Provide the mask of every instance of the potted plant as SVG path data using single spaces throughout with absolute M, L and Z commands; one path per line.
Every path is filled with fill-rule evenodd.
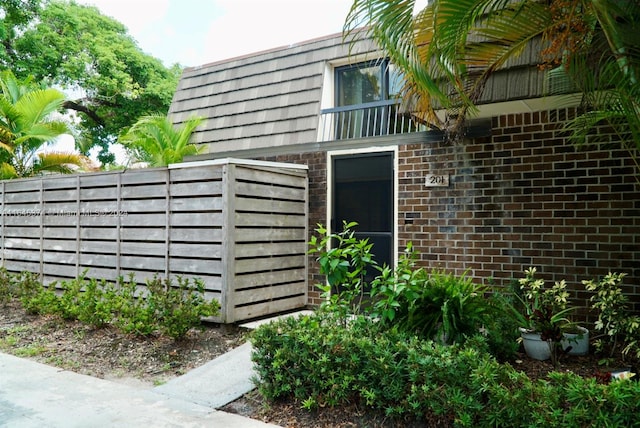
M 525 351 L 529 357 L 540 360 L 551 359 L 553 365 L 557 365 L 559 354 L 572 345 L 563 346 L 563 340 L 566 341 L 565 332 L 576 325 L 566 317 L 576 308 L 568 307 L 569 292 L 565 289 L 567 285 L 565 280 L 557 282 L 550 288 L 545 286 L 544 280 L 535 278 L 536 269 L 532 267 L 524 271 L 525 277 L 519 280 L 519 286 L 522 294 L 520 298 L 524 309 L 524 314 L 527 324 L 520 329 Z
M 561 348 L 569 355 L 580 356 L 589 354 L 589 330 L 586 328 L 572 323 L 572 325 L 566 327 L 563 332 L 563 338 L 561 342 Z

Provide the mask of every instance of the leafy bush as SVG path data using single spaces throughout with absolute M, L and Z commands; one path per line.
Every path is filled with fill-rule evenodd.
M 15 276 L 11 274 L 4 268 L 0 268 L 0 304 L 4 305 L 8 303 L 12 298 L 17 296 L 19 291 L 17 284 L 15 280 Z
M 156 278 L 146 283 L 149 294 L 146 299 L 147 306 L 152 309 L 162 332 L 173 338 L 182 338 L 193 327 L 199 325 L 202 318 L 217 315 L 220 307 L 217 301 L 206 301 L 204 297 L 205 285 L 200 279 L 194 279 L 192 284 L 187 278 L 177 277 L 177 287 L 175 287 L 170 279 L 163 280 Z
M 292 396 L 307 408 L 355 404 L 385 411 L 388 415 L 426 417 L 439 416 L 442 421 L 458 426 L 488 427 L 499 426 L 521 427 L 544 426 L 554 427 L 577 426 L 635 426 L 640 409 L 640 383 L 628 381 L 617 381 L 606 385 L 568 373 L 551 375 L 547 380 L 532 381 L 523 373 L 499 363 L 486 352 L 487 345 L 481 336 L 474 336 L 464 345 L 445 346 L 396 331 L 381 330 L 379 325 L 364 316 L 356 317 L 345 327 L 343 320 L 333 314 L 323 314 L 284 320 L 261 326 L 251 336 L 254 349 L 252 356 L 257 374 L 255 381 L 261 394 L 269 400 Z
M 595 344 L 598 351 L 604 351 L 607 347 L 611 356 L 621 346 L 623 356 L 630 355 L 640 361 L 640 316 L 631 314 L 628 305 L 628 297 L 622 293 L 621 284 L 626 274 L 622 273 L 609 273 L 598 281 L 594 280 L 586 280 L 582 282 L 587 290 L 596 293 L 589 298 L 593 309 L 598 310 L 598 318 L 595 324 L 595 329 L 603 334 L 596 340 Z
M 371 298 L 373 302 L 373 315 L 384 325 L 420 335 L 425 338 L 436 339 L 446 343 L 460 343 L 467 337 L 478 333 L 491 319 L 492 307 L 484 296 L 487 291 L 486 287 L 476 284 L 464 275 L 458 276 L 442 271 L 434 270 L 427 274 L 423 268 L 417 268 L 415 263 L 416 255 L 410 243 L 398 263 L 398 267 L 394 270 L 385 267 L 379 276 L 371 282 Z
M 59 312 L 59 299 L 54 290 L 55 285 L 51 285 L 46 287 L 40 282 L 36 274 L 28 272 L 22 272 L 13 276 L 17 285 L 18 293 L 17 295 L 26 311 L 35 314 L 55 314 Z
M 26 310 L 33 313 L 58 315 L 66 319 L 77 319 L 84 323 L 97 327 L 113 324 L 124 332 L 142 335 L 148 335 L 158 332 L 176 339 L 184 337 L 190 329 L 199 325 L 202 318 L 218 315 L 219 305 L 217 301 L 207 301 L 204 296 L 204 283 L 197 279 L 178 278 L 178 285 L 174 286 L 170 279 L 162 280 L 157 277 L 147 282 L 146 287 L 139 286 L 131 274 L 127 280 L 120 278 L 116 284 L 92 279 L 86 279 L 84 275 L 76 279 L 44 287 L 33 274 L 23 273 L 16 276 L 10 276 L 15 284 L 23 306 Z
M 122 277 L 119 278 L 116 288 L 113 307 L 113 324 L 126 333 L 130 333 L 143 336 L 150 335 L 159 329 L 155 315 L 156 311 L 153 305 L 153 301 L 148 301 L 143 297 L 133 274 L 130 274 L 127 281 Z
M 359 312 L 364 299 L 367 286 L 365 279 L 377 266 L 371 251 L 373 244 L 369 243 L 367 239 L 357 239 L 353 230 L 357 223 L 344 223 L 342 232 L 334 234 L 329 234 L 327 229 L 319 224 L 316 231 L 320 236 L 312 236 L 309 243 L 310 249 L 308 254 L 318 254 L 317 260 L 319 264 L 320 273 L 326 276 L 327 280 L 326 284 L 316 284 L 322 292 L 321 296 L 326 300 L 325 307 L 332 311 L 338 312 L 343 316 L 353 312 Z
M 483 328 L 490 354 L 500 361 L 511 361 L 521 347 L 518 341 L 521 335 L 519 329 L 522 325 L 519 314 L 514 307 L 514 300 L 513 295 L 506 293 L 499 289 L 492 292 L 488 299 L 488 303 L 491 307 L 490 316 L 486 319 Z
M 437 270 L 427 273 L 421 268 L 416 267 L 417 256 L 410 242 L 396 269 L 385 266 L 379 269 L 371 253 L 372 245 L 366 240 L 357 239 L 352 228 L 358 224 L 344 222 L 343 231 L 337 234 L 330 234 L 320 224 L 316 230 L 320 236 L 313 236 L 310 241 L 311 254 L 317 253 L 320 273 L 326 275 L 327 283 L 318 285 L 326 301 L 322 307 L 346 319 L 348 315 L 360 313 L 369 314 L 378 320 L 382 326 L 419 334 L 428 338 L 438 338 L 447 343 L 460 342 L 467 336 L 476 334 L 490 318 L 491 306 L 484 297 L 485 289 L 463 275 L 459 277 Z M 369 297 L 365 299 L 368 286 L 365 280 L 372 270 L 379 270 L 380 274 L 370 283 Z M 362 305 L 367 300 L 367 306 Z

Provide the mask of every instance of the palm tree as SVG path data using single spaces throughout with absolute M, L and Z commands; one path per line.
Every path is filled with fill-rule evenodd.
M 129 150 L 137 161 L 147 163 L 151 166 L 165 166 L 169 164 L 181 162 L 185 156 L 197 154 L 203 149 L 188 143 L 194 130 L 204 122 L 204 118 L 190 118 L 180 126 L 175 127 L 168 117 L 160 115 L 149 115 L 141 118 L 125 133 L 120 136 L 118 141 Z
M 64 121 L 51 119 L 52 115 L 61 107 L 65 99 L 64 94 L 52 88 L 44 88 L 34 83 L 31 78 L 19 80 L 8 69 L 0 73 L 0 156 L 0 178 L 5 179 L 34 176 L 47 172 L 69 173 L 73 170 L 72 165 L 83 167 L 87 161 L 83 156 L 72 153 L 63 153 L 55 152 L 45 153 L 40 150 L 46 145 L 53 142 L 60 136 L 70 131 Z
M 640 148 L 640 6 L 636 0 L 431 0 L 426 7 L 414 15 L 415 0 L 355 0 L 345 23 L 345 32 L 353 38 L 372 37 L 404 72 L 406 77 L 405 98 L 411 100 L 418 115 L 433 127 L 455 131 L 459 129 L 469 112 L 473 111 L 488 79 L 511 59 L 518 56 L 534 42 L 541 41 L 540 64 L 551 66 L 561 65 L 581 91 L 588 112 L 567 125 L 573 132 L 574 142 L 584 142 L 592 126 L 605 121 L 616 128 L 633 157 Z M 452 120 L 442 120 L 434 113 L 439 109 L 453 110 Z M 355 31 L 364 25 L 365 31 Z

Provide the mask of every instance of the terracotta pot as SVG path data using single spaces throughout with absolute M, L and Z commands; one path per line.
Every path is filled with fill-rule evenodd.
M 521 336 L 526 354 L 531 358 L 543 361 L 549 359 L 551 356 L 551 351 L 548 342 L 541 339 L 540 333 L 530 331 L 524 328 L 520 328 Z

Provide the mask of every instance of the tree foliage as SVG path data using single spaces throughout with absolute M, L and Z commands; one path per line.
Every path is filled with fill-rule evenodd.
M 104 164 L 113 161 L 113 156 L 107 152 L 108 146 L 124 128 L 128 128 L 141 116 L 159 113 L 166 113 L 177 85 L 180 69 L 178 65 L 168 68 L 159 60 L 143 52 L 121 23 L 100 13 L 97 8 L 59 0 L 0 0 L 0 11 L 4 11 L 2 42 L 4 51 L 0 57 L 1 65 L 12 70 L 20 77 L 33 75 L 36 80 L 60 87 L 69 94 L 69 99 L 64 102 L 63 107 L 75 113 L 79 120 L 77 133 L 80 137 L 79 146 L 85 150 L 96 145 L 103 147 L 100 159 Z
M 415 0 L 354 0 L 344 30 L 353 37 L 371 36 L 404 72 L 406 77 L 405 98 L 412 101 L 417 114 L 434 127 L 458 132 L 467 115 L 474 110 L 489 78 L 533 44 L 538 43 L 541 66 L 561 66 L 582 93 L 584 107 L 589 113 L 568 124 L 576 142 L 586 142 L 593 125 L 606 123 L 618 132 L 622 141 L 630 142 L 627 148 L 633 157 L 640 148 L 640 5 L 636 0 L 433 0 L 414 16 Z M 450 111 L 449 120 L 442 120 L 434 113 L 443 108 Z M 365 31 L 355 31 L 364 25 Z

